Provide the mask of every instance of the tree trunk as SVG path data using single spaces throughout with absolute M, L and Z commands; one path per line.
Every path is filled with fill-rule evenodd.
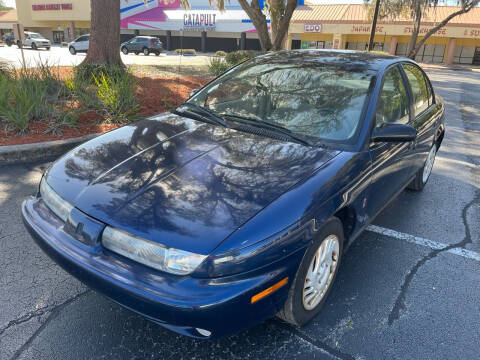
M 407 55 L 410 59 L 414 59 L 419 49 L 415 47 L 418 37 L 418 33 L 419 33 L 422 15 L 422 11 L 421 2 L 417 0 L 417 5 L 414 12 L 415 14 L 414 26 L 410 41 L 407 50 Z
M 257 32 L 262 50 L 267 51 L 272 48 L 272 43 L 268 32 L 268 28 L 266 18 L 262 12 L 259 5 L 258 0 L 252 0 L 251 6 L 246 0 L 238 0 L 242 8 L 247 14 L 251 20 Z
M 291 18 L 299 0 L 287 0 L 286 6 L 280 19 L 279 20 L 278 25 L 275 30 L 272 24 L 272 34 L 273 50 L 278 50 L 282 49 L 282 46 L 288 31 L 289 26 Z
M 89 48 L 87 55 L 83 63 L 118 65 L 124 66 L 120 56 L 120 5 L 118 0 L 91 0 L 91 24 Z
M 444 26 L 453 18 L 459 15 L 466 13 L 471 10 L 472 7 L 467 7 L 457 11 L 451 14 L 434 27 L 430 29 L 416 45 L 413 49 L 413 58 L 415 57 L 418 52 L 418 51 L 428 38 L 434 34 Z

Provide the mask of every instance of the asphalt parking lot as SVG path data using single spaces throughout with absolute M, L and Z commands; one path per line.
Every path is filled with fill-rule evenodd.
M 354 242 L 344 257 L 337 280 L 324 308 L 312 322 L 302 329 L 293 328 L 275 319 L 270 320 L 238 335 L 214 341 L 197 341 L 172 333 L 117 305 L 88 289 L 57 266 L 35 245 L 23 226 L 20 216 L 20 201 L 35 192 L 43 169 L 49 164 L 37 164 L 0 167 L 0 359 L 235 359 L 458 359 L 478 359 L 480 351 L 480 141 L 480 73 L 431 70 L 429 74 L 437 91 L 444 99 L 447 111 L 447 131 L 427 187 L 420 193 L 405 191 L 374 220 L 374 225 Z
M 66 47 L 53 46 L 48 52 L 46 49 L 33 50 L 29 48 L 24 48 L 25 63 L 29 66 L 34 66 L 40 62 L 58 66 L 74 66 L 79 64 L 85 59 L 86 53 L 79 53 L 75 55 L 71 55 Z M 121 54 L 122 61 L 128 65 L 134 64 L 139 65 L 181 65 L 182 62 L 191 65 L 208 65 L 209 56 L 203 55 L 183 57 L 173 55 L 170 53 L 163 53 L 158 57 L 153 54 L 146 56 L 142 54 L 138 55 L 131 53 L 127 55 Z M 19 69 L 22 65 L 22 58 L 21 51 L 16 45 L 10 47 L 6 46 L 0 47 L 0 61 L 11 65 Z

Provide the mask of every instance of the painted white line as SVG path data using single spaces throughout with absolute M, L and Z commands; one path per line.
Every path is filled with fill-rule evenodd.
M 440 250 L 445 248 L 449 246 L 449 244 L 445 244 L 420 237 L 400 232 L 394 230 L 381 227 L 374 225 L 369 225 L 366 230 L 387 236 L 393 238 L 429 248 L 436 250 Z M 480 262 L 480 255 L 479 253 L 461 248 L 451 248 L 453 249 L 446 250 L 446 252 L 466 258 L 474 260 Z

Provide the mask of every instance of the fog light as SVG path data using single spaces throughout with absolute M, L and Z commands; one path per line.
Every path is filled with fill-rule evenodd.
M 197 332 L 201 335 L 207 337 L 209 337 L 211 334 L 211 332 L 207 330 L 199 328 L 196 328 Z

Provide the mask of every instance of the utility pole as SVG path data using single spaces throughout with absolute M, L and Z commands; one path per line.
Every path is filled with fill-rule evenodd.
M 369 52 L 373 50 L 374 44 L 374 38 L 376 27 L 378 14 L 380 2 L 380 0 L 376 0 L 374 14 L 372 22 L 371 30 L 369 42 L 368 49 Z

